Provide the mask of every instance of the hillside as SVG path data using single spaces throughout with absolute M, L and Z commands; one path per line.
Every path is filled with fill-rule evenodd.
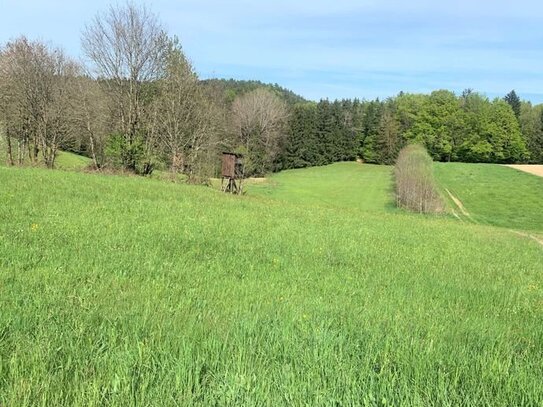
M 308 101 L 306 99 L 290 90 L 283 87 L 277 84 L 270 84 L 255 80 L 216 79 L 209 79 L 200 81 L 207 89 L 213 89 L 223 94 L 227 102 L 231 104 L 236 97 L 252 91 L 259 88 L 264 88 L 270 90 L 291 105 L 298 103 L 303 103 Z
M 254 187 L 246 197 L 228 196 L 208 188 L 172 184 L 144 178 L 105 176 L 31 169 L 0 168 L 0 389 L 0 405 L 126 405 L 127 400 L 139 405 L 354 405 L 537 405 L 543 401 L 541 385 L 543 344 L 541 246 L 534 241 L 501 228 L 459 222 L 449 217 L 426 217 L 388 210 L 386 200 L 391 186 L 386 167 L 362 166 L 353 163 L 277 174 L 274 187 Z M 334 200 L 317 201 L 326 190 Z M 341 185 L 350 177 L 350 188 Z
M 435 163 L 436 178 L 444 191 L 443 196 L 450 198 L 449 192 L 461 202 L 467 215 L 463 214 L 452 201 L 448 200 L 458 215 L 469 221 L 520 230 L 536 231 L 543 232 L 543 214 L 541 210 L 541 204 L 543 200 L 543 178 L 522 172 L 504 166 L 488 164 Z

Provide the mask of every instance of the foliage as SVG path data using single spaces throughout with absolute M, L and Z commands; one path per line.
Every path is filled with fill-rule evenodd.
M 528 101 L 521 104 L 520 126 L 523 137 L 526 141 L 526 145 L 529 153 L 529 161 L 532 163 L 543 163 L 543 105 L 539 105 L 534 107 Z
M 520 117 L 521 109 L 521 101 L 520 99 L 514 90 L 513 90 L 504 97 L 504 101 L 508 103 L 511 107 L 517 119 L 517 121 Z
M 278 165 L 279 169 L 297 168 L 353 159 L 358 157 L 369 163 L 392 164 L 401 148 L 408 143 L 418 143 L 423 144 L 435 161 L 453 161 L 506 163 L 531 161 L 541 162 L 543 130 L 539 124 L 539 109 L 532 109 L 531 105 L 526 105 L 519 124 L 510 106 L 504 101 L 497 99 L 493 101 L 472 91 L 466 92 L 460 97 L 449 91 L 441 90 L 427 95 L 419 95 L 402 93 L 385 101 L 370 101 L 346 100 L 330 102 L 322 99 L 313 109 L 313 104 L 296 105 L 291 109 L 294 113 L 290 122 L 290 132 Z
M 364 100 L 354 99 L 309 101 L 276 84 L 228 79 L 199 80 L 178 39 L 168 35 L 158 17 L 144 6 L 129 3 L 113 6 L 94 17 L 82 32 L 82 50 L 91 63 L 88 67 L 75 63 L 59 49 L 21 37 L 0 46 L 0 119 L 5 127 L 7 160 L 12 164 L 37 163 L 39 154 L 52 168 L 59 151 L 69 151 L 90 157 L 95 168 L 111 165 L 142 175 L 148 175 L 156 168 L 169 168 L 173 172 L 181 172 L 189 179 L 204 179 L 218 174 L 220 152 L 226 150 L 246 152 L 246 176 L 263 175 L 270 172 L 356 160 L 377 164 L 393 164 L 401 148 L 410 143 L 422 143 L 433 160 L 496 163 L 543 163 L 543 107 L 521 101 L 514 89 L 502 99 L 492 100 L 468 88 L 459 96 L 448 90 L 437 90 L 426 95 L 402 93 L 385 100 Z M 248 132 L 240 128 L 240 104 L 247 112 L 248 100 L 264 93 L 275 103 L 262 104 L 259 112 L 254 111 L 251 128 Z M 265 125 L 255 126 L 256 118 L 264 119 Z M 275 124 L 270 131 L 262 131 L 270 122 Z M 276 115 L 278 110 L 282 111 L 277 120 L 266 120 Z
M 200 81 L 204 88 L 214 89 L 217 92 L 224 98 L 226 103 L 230 105 L 237 97 L 253 91 L 257 89 L 265 89 L 273 93 L 290 105 L 307 102 L 302 96 L 296 94 L 292 91 L 280 86 L 277 84 L 268 84 L 260 81 L 250 80 L 220 79 L 208 79 Z

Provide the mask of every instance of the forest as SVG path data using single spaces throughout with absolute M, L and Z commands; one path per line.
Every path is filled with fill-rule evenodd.
M 186 174 L 190 182 L 200 182 L 217 175 L 220 152 L 228 150 L 245 155 L 245 176 L 259 176 L 273 171 L 322 165 L 340 161 L 361 160 L 368 163 L 393 164 L 403 146 L 413 143 L 423 144 L 434 161 L 486 162 L 491 163 L 543 163 L 543 106 L 521 100 L 514 90 L 503 97 L 491 100 L 483 94 L 468 88 L 459 95 L 447 90 L 437 90 L 429 94 L 400 93 L 385 100 L 331 100 L 310 101 L 276 84 L 268 85 L 260 82 L 217 79 L 200 80 L 177 38 L 166 32 L 158 16 L 145 7 L 128 4 L 121 6 L 112 6 L 89 21 L 81 32 L 81 47 L 85 62 L 70 57 L 60 48 L 22 36 L 0 45 L 0 128 L 8 164 L 41 163 L 52 169 L 59 151 L 70 151 L 91 157 L 93 170 L 123 171 L 144 175 L 160 170 Z

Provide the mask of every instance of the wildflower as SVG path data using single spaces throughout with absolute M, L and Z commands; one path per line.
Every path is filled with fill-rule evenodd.
M 34 223 L 31 226 L 31 230 L 32 232 L 36 232 L 38 230 L 39 226 L 38 224 Z

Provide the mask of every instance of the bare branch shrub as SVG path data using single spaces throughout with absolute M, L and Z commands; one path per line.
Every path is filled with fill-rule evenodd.
M 394 171 L 396 186 L 396 196 L 397 206 L 403 208 L 416 212 L 423 213 L 438 213 L 443 211 L 443 203 L 437 189 L 433 174 L 433 163 L 431 158 L 423 146 L 414 144 L 407 146 L 401 150 L 396 162 Z

